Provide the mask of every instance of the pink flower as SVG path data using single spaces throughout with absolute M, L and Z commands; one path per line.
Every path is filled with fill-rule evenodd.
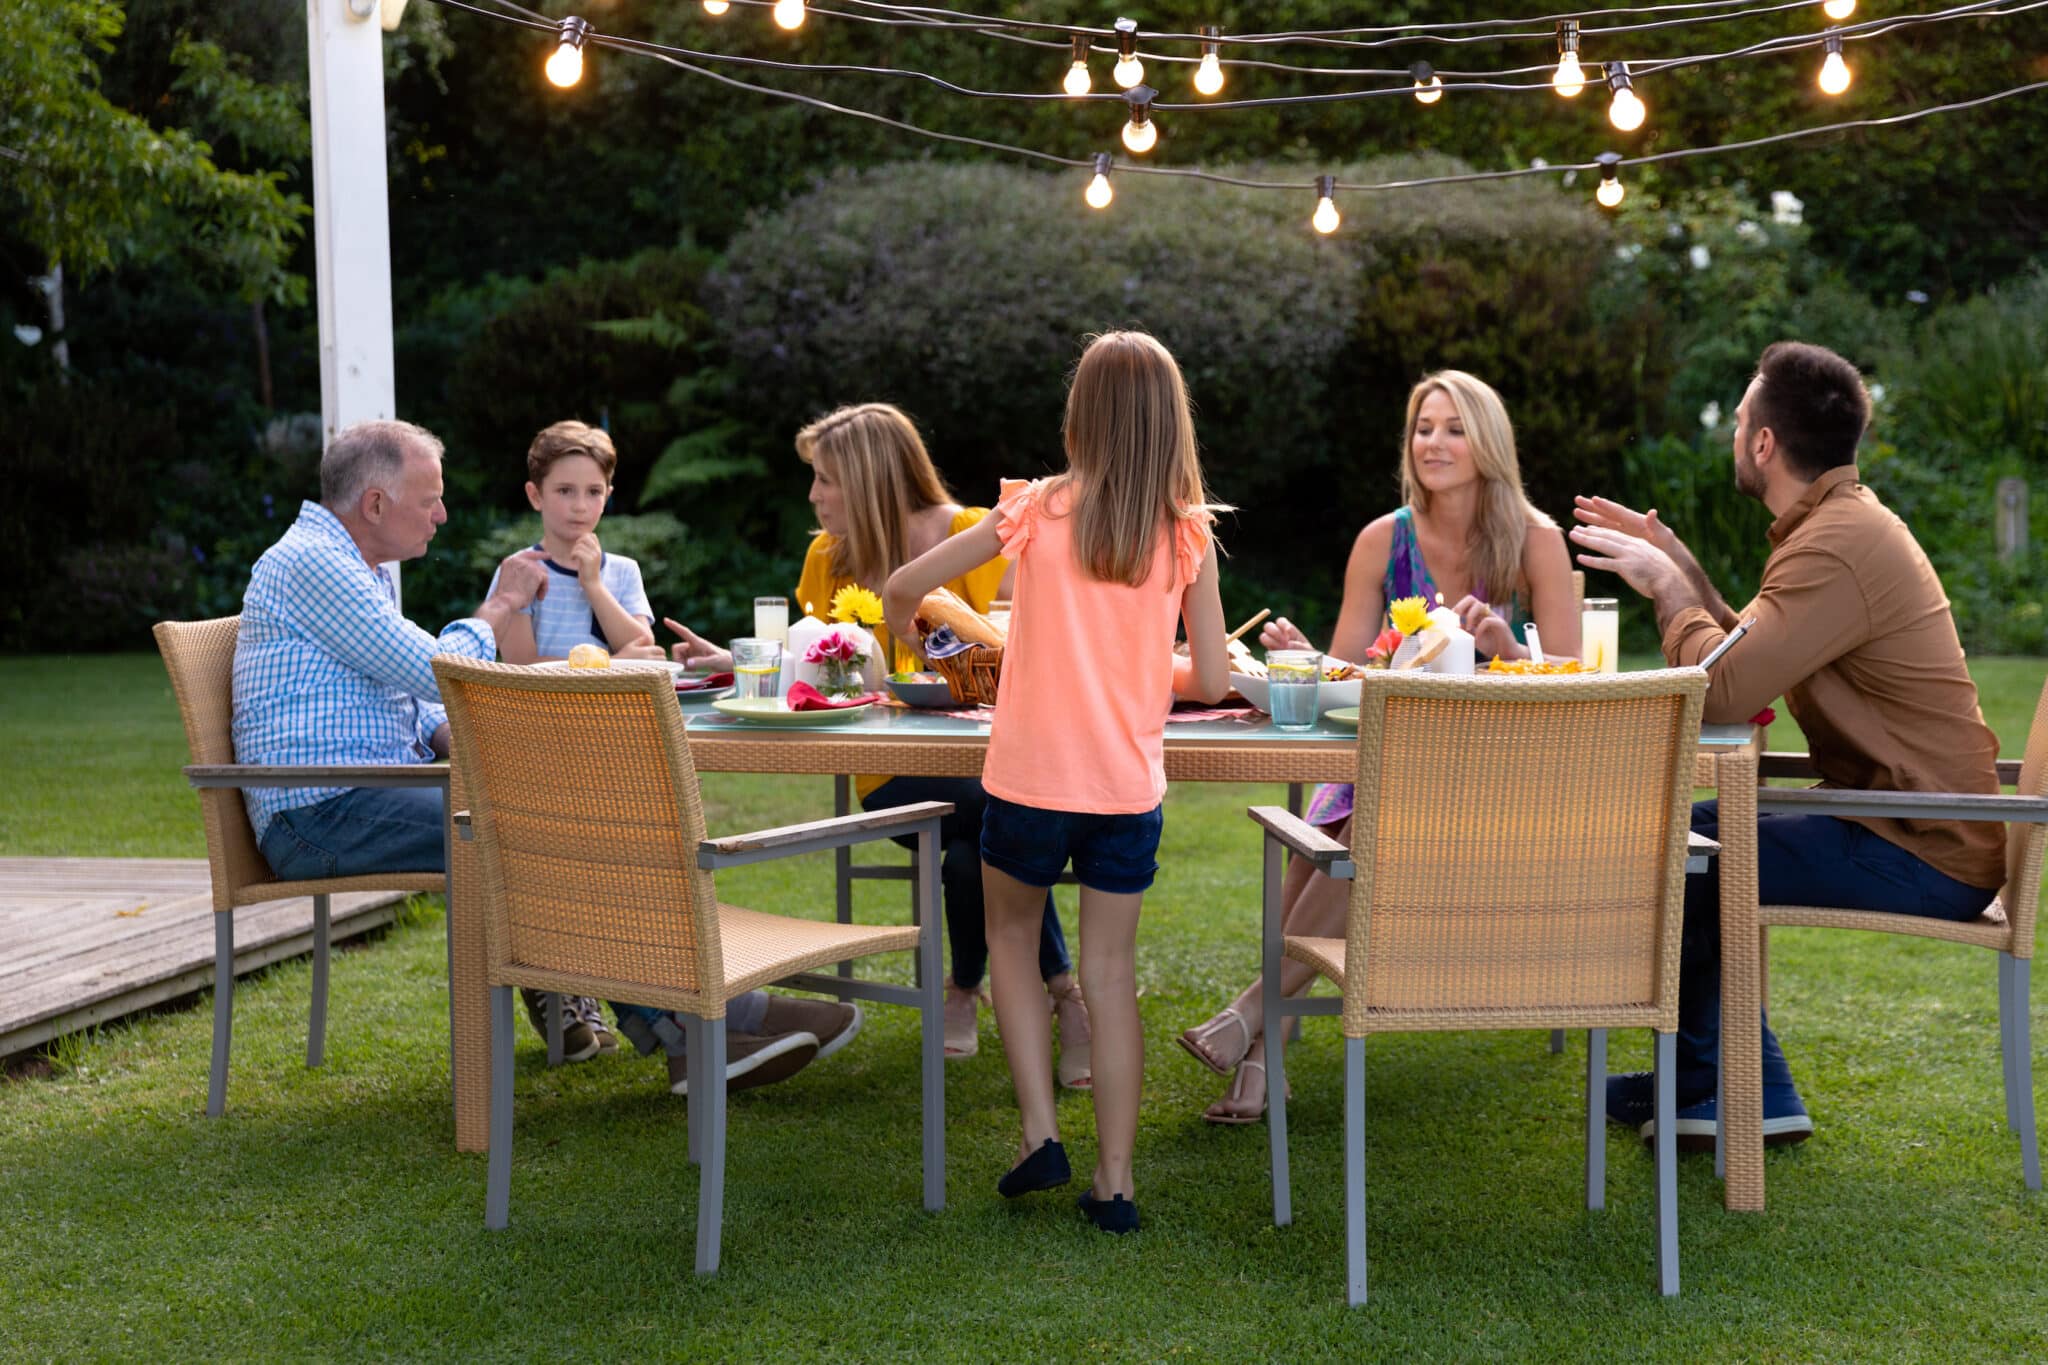
M 826 663 L 851 664 L 864 662 L 865 652 L 858 638 L 850 633 L 834 630 L 822 636 L 809 646 L 804 657 L 805 662 L 816 664 Z
M 1389 659 L 1400 646 L 1403 638 L 1400 632 L 1390 627 L 1382 631 L 1368 650 L 1366 656 L 1369 661 Z

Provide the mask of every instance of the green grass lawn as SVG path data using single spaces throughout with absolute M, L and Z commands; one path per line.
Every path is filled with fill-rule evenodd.
M 929 1216 L 919 1208 L 915 1018 L 876 1006 L 858 1043 L 790 1083 L 733 1098 L 723 1271 L 707 1282 L 691 1274 L 696 1178 L 685 1158 L 684 1103 L 667 1096 L 658 1063 L 629 1056 L 547 1071 L 537 1039 L 521 1037 L 511 1229 L 483 1231 L 484 1158 L 454 1153 L 448 1101 L 444 948 L 439 903 L 427 901 L 386 937 L 336 959 L 327 1068 L 302 1067 L 307 966 L 285 964 L 240 988 L 228 1117 L 202 1118 L 211 1018 L 203 1007 L 147 1018 L 59 1047 L 50 1073 L 0 1086 L 0 1358 L 335 1356 L 1062 1359 L 1069 1358 L 2041 1358 L 2048 1350 L 2048 1199 L 2025 1194 L 1999 1096 L 1993 960 L 1976 949 L 1789 930 L 1773 936 L 1773 1011 L 1820 1132 L 1811 1143 L 1769 1156 L 1770 1210 L 1729 1216 L 1707 1160 L 1686 1160 L 1680 1178 L 1682 1297 L 1653 1292 L 1650 1161 L 1633 1139 L 1611 1132 L 1608 1209 L 1588 1214 L 1580 1201 L 1582 1047 L 1552 1058 L 1537 1033 L 1397 1036 L 1371 1043 L 1367 1126 L 1373 1303 L 1354 1312 L 1342 1305 L 1340 1039 L 1323 1020 L 1292 1055 L 1296 1225 L 1271 1226 L 1264 1128 L 1212 1129 L 1197 1114 L 1222 1085 L 1172 1046 L 1173 1033 L 1215 1010 L 1256 967 L 1257 840 L 1241 812 L 1275 788 L 1177 788 L 1139 953 L 1150 1058 L 1138 1162 L 1145 1231 L 1122 1241 L 1093 1234 L 1059 1195 L 1005 1204 L 992 1189 L 1015 1149 L 1014 1107 L 990 1020 L 979 1058 L 947 1066 L 949 1209 Z M 159 662 L 136 657 L 2 660 L 0 854 L 201 856 L 196 802 L 177 775 L 184 747 Z M 814 817 L 830 809 L 824 780 L 710 776 L 705 793 L 715 831 Z M 821 856 L 720 879 L 729 898 L 765 908 L 830 913 L 830 862 Z M 2039 660 L 1975 660 L 1988 718 L 2015 755 L 2044 675 Z M 1092 1158 L 1092 1116 L 1084 1096 L 1060 1105 L 1078 1166 Z M 1616 1069 L 1647 1064 L 1647 1038 L 1616 1036 Z M 864 907 L 899 914 L 901 888 L 864 887 Z M 1783 718 L 1772 747 L 1804 747 Z

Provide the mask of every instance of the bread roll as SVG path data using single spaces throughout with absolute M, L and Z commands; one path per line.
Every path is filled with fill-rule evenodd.
M 917 617 L 919 628 L 926 635 L 942 626 L 950 626 L 961 642 L 1002 647 L 1006 642 L 1006 634 L 950 590 L 942 588 L 926 596 L 921 603 Z
M 567 658 L 567 666 L 571 669 L 605 669 L 611 666 L 611 657 L 607 650 L 594 644 L 582 643 L 572 647 Z

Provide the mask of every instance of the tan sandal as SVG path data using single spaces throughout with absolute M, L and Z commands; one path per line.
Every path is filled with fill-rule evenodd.
M 1059 1035 L 1059 1056 L 1057 1070 L 1059 1084 L 1064 1088 L 1082 1090 L 1092 1089 L 1091 1049 L 1092 1033 L 1086 1004 L 1078 981 L 1070 979 L 1067 986 L 1060 990 L 1049 989 L 1052 1009 L 1057 1019 Z
M 1224 1095 L 1210 1105 L 1202 1114 L 1204 1121 L 1212 1124 L 1237 1126 L 1255 1124 L 1266 1115 L 1269 1105 L 1264 1085 L 1268 1074 L 1264 1061 L 1247 1055 L 1238 1065 Z M 1261 1099 L 1256 1112 L 1248 1112 L 1245 1106 L 1246 1073 L 1255 1069 L 1261 1075 Z M 1288 1099 L 1293 1100 L 1291 1084 L 1288 1088 Z
M 1186 1052 L 1219 1076 L 1232 1076 L 1234 1070 L 1250 1051 L 1254 1040 L 1249 1023 L 1234 1007 L 1228 1007 L 1209 1020 L 1180 1034 L 1176 1040 Z M 1230 1025 L 1234 1025 L 1237 1035 L 1236 1052 L 1226 1054 L 1215 1046 Z
M 947 1060 L 961 1060 L 975 1056 L 978 1051 L 978 1009 L 986 993 L 979 989 L 970 990 L 959 986 L 949 980 L 946 984 L 943 1004 L 944 1054 Z

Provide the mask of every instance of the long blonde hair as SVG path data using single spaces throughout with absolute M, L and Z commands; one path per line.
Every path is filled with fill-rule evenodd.
M 1463 425 L 1466 441 L 1482 480 L 1477 513 L 1470 533 L 1468 562 L 1475 590 L 1483 587 L 1494 605 L 1505 607 L 1509 598 L 1527 590 L 1522 561 L 1530 526 L 1555 528 L 1555 520 L 1530 503 L 1523 492 L 1513 430 L 1502 400 L 1492 386 L 1464 371 L 1445 370 L 1426 375 L 1409 394 L 1402 444 L 1402 493 L 1405 502 L 1426 514 L 1432 497 L 1415 476 L 1413 442 L 1420 409 L 1430 393 L 1442 391 L 1450 400 Z
M 820 469 L 844 489 L 846 534 L 832 538 L 829 565 L 832 574 L 877 589 L 910 557 L 910 526 L 917 512 L 956 501 L 933 464 L 913 422 L 902 410 L 888 403 L 866 403 L 838 408 L 806 426 L 794 437 L 797 454 L 807 464 Z
M 1069 469 L 1051 483 L 1071 488 L 1075 552 L 1080 562 L 1096 579 L 1138 586 L 1150 575 L 1158 539 L 1172 524 L 1228 508 L 1210 503 L 1200 464 L 1189 400 L 1180 368 L 1163 345 L 1145 333 L 1115 330 L 1092 338 L 1077 365 L 1069 389 L 1062 430 Z

